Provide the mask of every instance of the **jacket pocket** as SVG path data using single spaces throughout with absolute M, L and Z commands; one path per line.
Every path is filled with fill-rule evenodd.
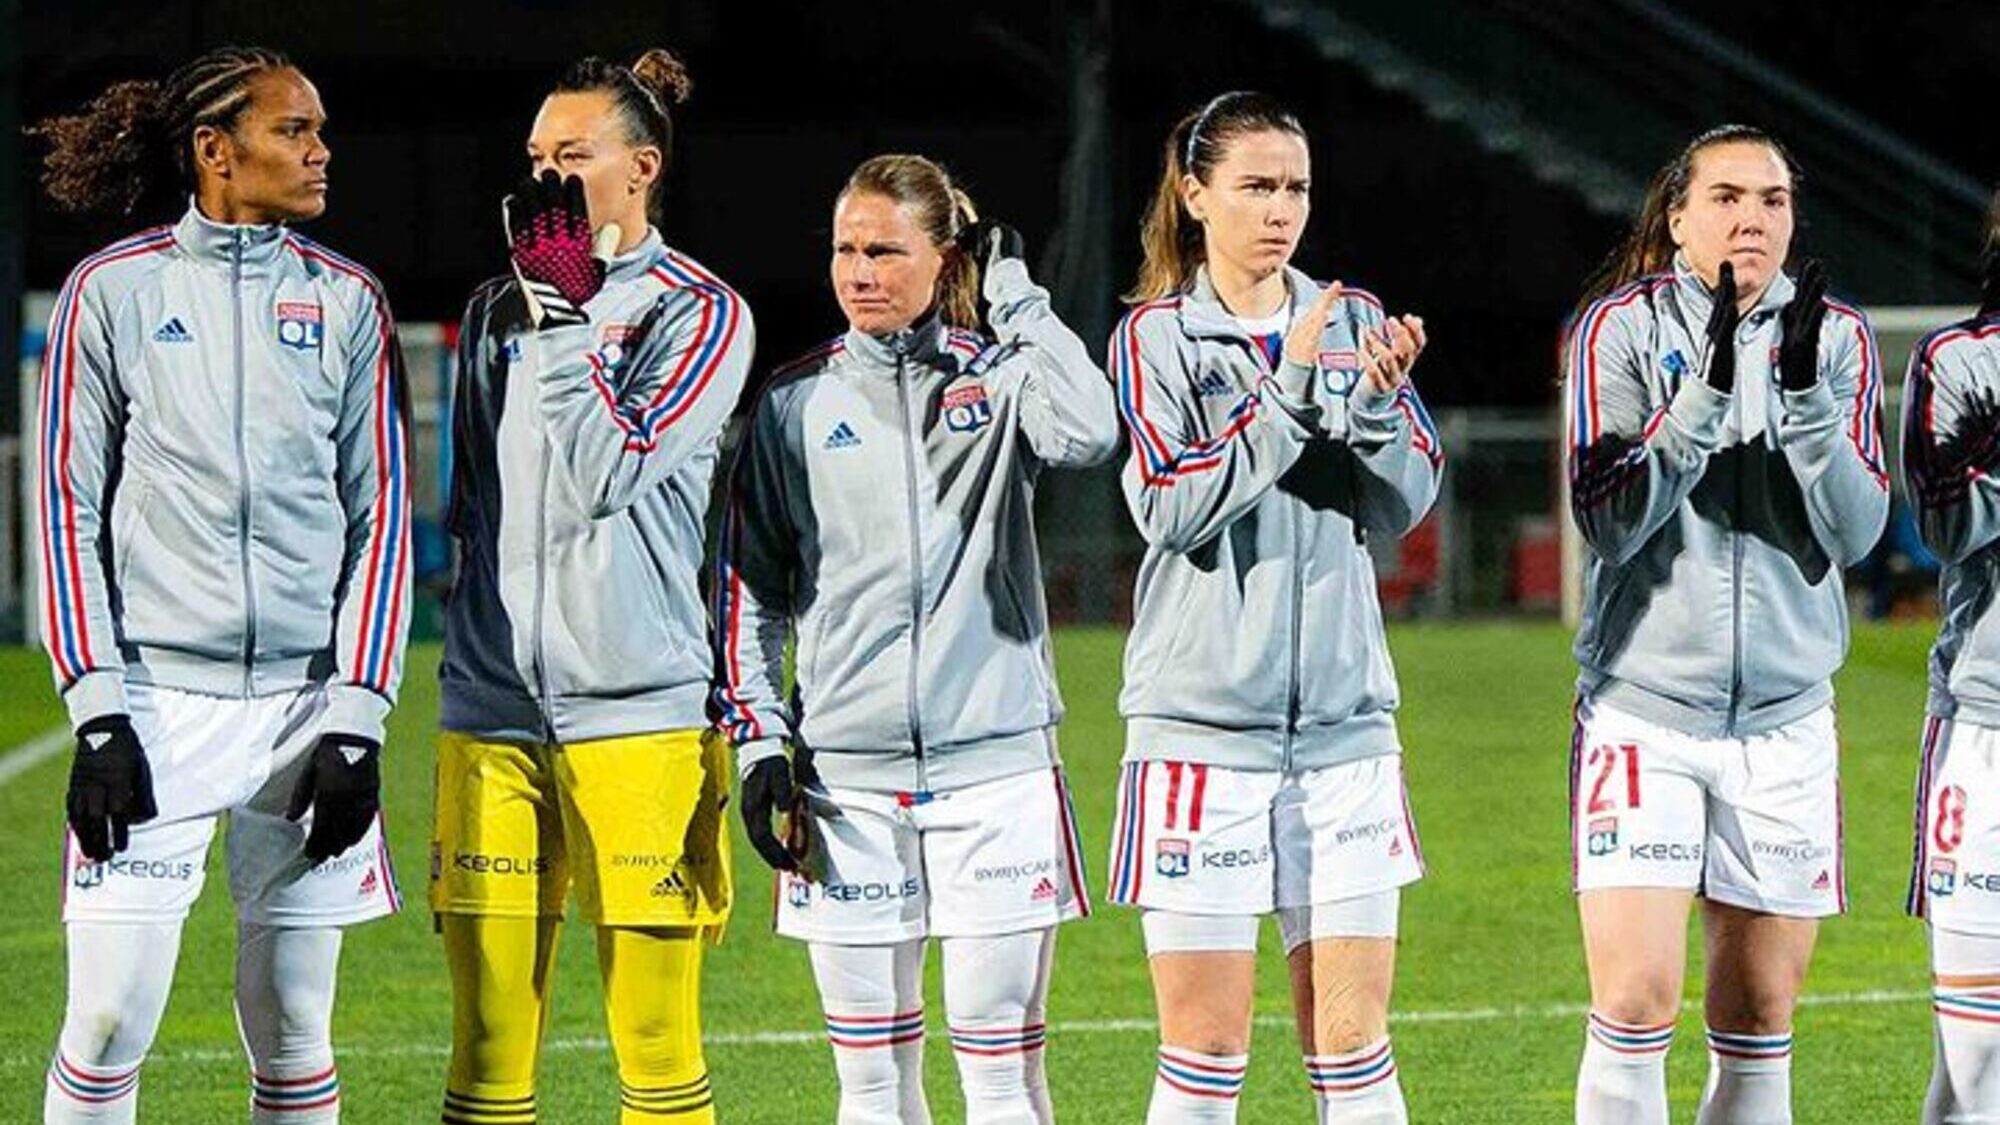
M 111 540 L 114 563 L 114 581 L 121 590 L 125 587 L 128 571 L 136 554 L 135 541 L 146 524 L 146 515 L 154 494 L 151 482 L 142 477 L 131 481 L 129 498 L 124 488 L 114 501 Z

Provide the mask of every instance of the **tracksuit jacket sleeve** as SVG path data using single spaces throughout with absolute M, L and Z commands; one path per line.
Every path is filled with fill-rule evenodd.
M 1805 390 L 1780 392 L 1782 407 L 1777 440 L 1801 487 L 1814 536 L 1833 561 L 1843 567 L 1856 563 L 1871 551 L 1885 526 L 1889 502 L 1888 481 L 1880 440 L 1881 386 L 1880 361 L 1872 331 L 1858 311 L 1831 308 L 1819 342 L 1820 380 Z
M 1267 376 L 1256 389 L 1236 400 L 1219 432 L 1208 434 L 1194 421 L 1203 415 L 1193 382 L 1182 369 L 1170 333 L 1178 334 L 1171 306 L 1146 304 L 1129 314 L 1110 340 L 1111 366 L 1132 451 L 1122 478 L 1126 500 L 1143 538 L 1168 550 L 1186 552 L 1205 544 L 1255 505 L 1299 457 L 1314 426 L 1275 404 L 1283 391 Z
M 1608 299 L 1591 308 L 1576 324 L 1566 344 L 1566 370 L 1570 381 L 1568 466 L 1572 513 L 1584 538 L 1604 561 L 1620 566 L 1637 553 L 1670 519 L 1701 478 L 1710 455 L 1719 445 L 1732 398 L 1713 389 L 1695 372 L 1689 372 L 1665 406 L 1653 406 L 1645 377 L 1649 354 L 1640 325 L 1619 315 L 1619 308 Z
M 1913 352 L 1903 392 L 1901 463 L 1907 493 L 1922 543 L 1948 564 L 1960 563 L 2000 537 L 2000 481 L 1951 457 L 1944 448 L 1986 436 L 1963 433 L 1967 395 L 1979 386 L 1959 353 L 1929 349 L 1926 341 Z
M 718 547 L 715 589 L 716 701 L 720 726 L 736 747 L 738 772 L 747 772 L 757 761 L 782 754 L 793 727 L 783 683 L 785 650 L 791 631 L 794 585 L 798 575 L 797 533 L 786 513 L 783 448 L 776 407 L 766 399 L 747 423 L 727 491 Z
M 41 449 L 37 507 L 41 562 L 41 630 L 73 727 L 105 715 L 126 713 L 125 670 L 110 610 L 111 584 L 102 526 L 110 497 L 107 488 L 122 439 L 124 402 L 118 381 L 103 292 L 73 275 L 57 302 L 49 332 L 37 423 Z
M 347 346 L 348 368 L 336 435 L 336 484 L 346 520 L 346 545 L 335 610 L 334 653 L 336 673 L 328 688 L 329 706 L 324 728 L 382 741 L 384 723 L 400 684 L 412 605 L 412 574 L 407 426 L 408 399 L 402 358 L 391 315 L 381 291 L 370 284 L 358 297 Z
M 1391 394 L 1378 392 L 1364 375 L 1356 384 L 1349 405 L 1347 445 L 1360 464 L 1358 521 L 1367 529 L 1399 536 L 1414 528 L 1431 509 L 1438 492 L 1444 456 L 1439 435 L 1413 384 L 1407 382 Z M 1383 317 L 1371 306 L 1363 304 L 1363 322 L 1355 326 L 1355 334 L 1380 332 Z
M 1006 258 L 986 273 L 984 284 L 991 326 L 1002 343 L 1025 345 L 1022 380 L 1018 388 L 1022 431 L 1037 459 L 1048 465 L 1078 468 L 1102 463 L 1114 453 L 1120 433 L 1110 384 L 1101 368 L 1091 359 L 1084 344 L 1054 313 L 1047 290 L 1033 283 L 1022 261 Z
M 658 305 L 634 355 L 620 362 L 611 345 L 597 348 L 590 324 L 558 328 L 535 333 L 540 404 L 557 458 L 563 463 L 586 510 L 597 520 L 620 512 L 716 441 L 736 404 L 751 360 L 753 332 L 748 308 L 734 292 L 718 284 L 698 283 L 669 292 Z

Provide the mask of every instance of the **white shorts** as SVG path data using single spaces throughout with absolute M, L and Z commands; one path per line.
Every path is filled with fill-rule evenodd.
M 1963 721 L 1928 718 L 1925 724 L 1917 794 L 1916 842 L 1908 906 L 1911 914 L 1928 919 L 1938 929 L 1981 935 L 2000 936 L 2000 730 Z
M 813 799 L 838 810 L 839 816 L 815 814 L 812 831 L 824 865 L 820 882 L 795 873 L 781 873 L 776 884 L 776 930 L 780 935 L 813 942 L 863 945 L 890 944 L 923 937 L 994 936 L 1048 927 L 1088 914 L 1088 901 L 1069 794 L 1061 769 L 1039 769 L 943 792 L 901 793 L 834 787 Z
M 1839 914 L 1846 909 L 1835 715 L 1831 705 L 1772 731 L 1747 737 L 1701 738 L 1660 726 L 1607 706 L 1581 701 L 1570 755 L 1574 890 L 1643 887 L 1686 888 L 1714 901 L 1776 915 L 1813 918 Z
M 221 813 L 230 816 L 225 845 L 231 893 L 243 921 L 272 925 L 339 927 L 394 913 L 401 901 L 379 820 L 355 846 L 315 867 L 309 867 L 301 849 L 314 816 L 310 810 L 296 823 L 284 816 L 294 785 L 318 735 L 326 694 L 318 688 L 254 699 L 221 698 L 135 684 L 127 687 L 131 718 L 150 765 L 159 817 L 130 829 L 130 846 L 106 864 L 87 859 L 65 832 L 63 921 L 68 922 L 158 922 L 184 919 L 204 886 L 207 851 Z
M 1371 895 L 1413 883 L 1423 876 L 1422 854 L 1408 805 L 1399 755 L 1384 755 L 1302 772 L 1256 771 L 1170 760 L 1129 761 L 1123 766 L 1113 838 L 1109 902 L 1195 915 L 1254 915 Z

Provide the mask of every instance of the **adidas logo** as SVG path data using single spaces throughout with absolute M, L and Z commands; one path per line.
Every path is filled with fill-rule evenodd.
M 1812 885 L 1812 889 L 1816 891 L 1823 891 L 1829 889 L 1831 885 L 1829 873 L 1823 869 L 1818 876 Z
M 835 449 L 857 447 L 862 443 L 860 438 L 845 420 L 837 424 L 824 441 L 823 449 Z
M 1056 886 L 1048 877 L 1044 876 L 1037 883 L 1031 893 L 1031 902 L 1045 902 L 1054 901 L 1058 894 Z
M 686 897 L 690 894 L 687 885 L 678 873 L 670 873 L 656 883 L 650 892 L 653 897 L 659 898 L 672 897 Z
M 1225 396 L 1233 392 L 1230 384 L 1219 371 L 1210 370 L 1202 377 L 1197 386 L 1199 395 L 1203 397 Z
M 179 317 L 172 317 L 160 326 L 153 335 L 154 341 L 165 343 L 193 343 L 193 337 Z
M 379 888 L 380 884 L 377 869 L 371 867 L 359 885 L 356 896 L 364 898 L 374 895 Z
M 1389 857 L 1400 857 L 1404 852 L 1403 844 L 1399 836 L 1392 839 L 1388 852 Z

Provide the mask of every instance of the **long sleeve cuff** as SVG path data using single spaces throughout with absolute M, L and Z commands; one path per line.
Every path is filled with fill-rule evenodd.
M 1684 382 L 1667 409 L 1667 419 L 1699 447 L 1711 451 L 1719 445 L 1732 397 L 1715 389 L 1702 379 L 1691 379 Z
M 391 707 L 390 701 L 370 690 L 349 684 L 336 684 L 328 686 L 328 707 L 323 723 L 325 732 L 348 734 L 372 740 L 379 744 L 384 741 L 386 719 Z
M 765 760 L 783 756 L 785 752 L 784 739 L 776 737 L 765 737 L 740 744 L 735 749 L 737 774 L 740 779 L 746 777 L 757 764 Z
M 123 670 L 99 669 L 87 673 L 72 684 L 62 695 L 70 718 L 72 729 L 80 728 L 89 721 L 109 715 L 130 713 Z

